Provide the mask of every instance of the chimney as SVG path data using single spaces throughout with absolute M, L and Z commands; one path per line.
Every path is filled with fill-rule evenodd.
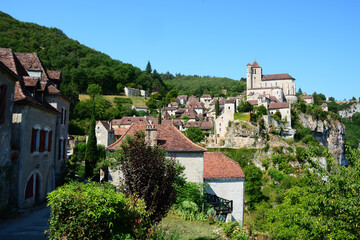
M 157 129 L 156 125 L 150 125 L 150 124 L 146 126 L 145 135 L 145 144 L 152 147 L 157 146 L 157 138 L 158 132 L 157 134 Z

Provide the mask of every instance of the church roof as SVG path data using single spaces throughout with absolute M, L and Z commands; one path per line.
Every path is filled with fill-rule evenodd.
M 261 68 L 257 62 L 256 59 L 252 65 L 252 68 Z
M 204 179 L 208 179 L 231 178 L 245 178 L 245 175 L 239 164 L 233 160 L 229 158 L 223 154 L 218 152 L 205 152 L 204 155 Z
M 284 74 L 273 74 L 263 75 L 262 77 L 262 81 L 279 80 L 284 80 L 289 79 L 296 80 L 288 74 L 286 73 L 282 73 Z

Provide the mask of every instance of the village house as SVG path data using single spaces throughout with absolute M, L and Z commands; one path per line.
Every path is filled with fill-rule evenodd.
M 115 141 L 114 128 L 113 130 L 111 122 L 103 121 L 97 121 L 96 124 L 95 129 L 95 133 L 97 141 L 97 145 L 102 145 L 106 147 Z
M 228 100 L 224 102 L 224 105 L 222 113 L 215 119 L 214 130 L 215 139 L 216 143 L 219 143 L 224 137 L 227 132 L 227 128 L 230 121 L 234 121 L 235 105 L 234 101 Z
M 145 131 L 145 139 L 149 139 L 149 145 L 153 146 L 158 145 L 164 149 L 167 153 L 167 158 L 174 158 L 185 167 L 184 174 L 187 180 L 191 182 L 196 182 L 203 183 L 203 156 L 206 149 L 197 145 L 190 140 L 175 127 L 171 124 L 132 124 L 124 135 L 114 143 L 107 147 L 108 151 L 120 150 L 120 145 L 127 135 L 132 136 L 139 131 Z M 110 169 L 109 174 L 111 181 L 114 185 L 120 185 L 120 171 L 111 171 Z
M 124 91 L 126 96 L 137 96 L 148 97 L 148 92 L 144 91 L 146 90 L 141 90 L 133 88 L 128 87 L 124 87 Z
M 303 96 L 300 97 L 300 99 L 305 101 L 306 104 L 313 104 L 314 100 L 313 101 L 313 96 L 311 95 L 306 94 L 308 93 L 304 93 Z
M 37 55 L 33 53 L 15 53 L 10 49 L 0 49 L 0 60 L 16 77 L 15 87 L 11 88 L 13 96 L 12 121 L 10 130 L 11 134 L 11 167 L 9 191 L 9 203 L 21 207 L 26 207 L 31 206 L 35 203 L 43 200 L 46 196 L 61 180 L 61 176 L 56 174 L 58 169 L 63 172 L 62 161 L 66 164 L 67 132 L 68 114 L 70 102 L 67 98 L 63 96 L 57 87 L 61 82 L 61 73 L 56 71 L 48 72 L 46 71 Z
M 176 98 L 179 103 L 183 105 L 185 105 L 186 104 L 188 100 L 188 96 L 186 95 L 178 95 L 180 96 L 176 96 L 178 97 Z
M 132 108 L 133 109 L 137 111 L 137 112 L 141 111 L 148 112 L 149 109 L 147 109 L 149 108 L 143 105 L 133 105 Z
M 6 176 L 6 169 L 10 168 L 11 164 L 11 158 L 12 154 L 11 147 L 11 138 L 12 134 L 11 130 L 12 122 L 12 115 L 15 83 L 21 78 L 12 71 L 1 62 L 0 63 L 0 133 L 1 131 L 0 138 L 0 213 L 5 209 L 8 204 L 9 196 L 9 190 L 10 182 Z
M 241 168 L 239 164 L 233 160 L 227 157 L 223 154 L 218 152 L 204 152 L 204 183 L 208 185 L 206 192 L 221 198 L 232 201 L 232 212 L 227 215 L 227 220 L 236 221 L 240 221 L 243 226 L 244 222 L 244 211 L 245 189 L 245 175 Z
M 212 98 L 210 94 L 203 94 L 200 98 L 200 102 L 203 103 L 205 108 L 208 109 L 210 108 L 210 103 L 212 100 Z

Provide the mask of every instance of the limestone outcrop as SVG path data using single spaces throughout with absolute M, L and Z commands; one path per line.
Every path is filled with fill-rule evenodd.
M 224 138 L 224 146 L 227 147 L 232 147 L 237 148 L 241 147 L 254 148 L 264 148 L 266 143 L 265 139 L 261 137 L 261 134 L 259 128 L 247 122 L 243 121 L 235 121 L 229 128 L 228 126 L 228 130 Z
M 344 124 L 337 120 L 332 119 L 322 120 L 317 120 L 312 116 L 307 114 L 299 113 L 299 118 L 300 122 L 304 127 L 308 127 L 312 132 L 315 138 L 321 143 L 328 148 L 339 164 L 344 163 L 345 158 L 344 155 L 344 148 L 345 128 Z
M 355 103 L 351 105 L 347 108 L 343 110 L 341 110 L 338 112 L 341 117 L 344 118 L 348 118 L 352 117 L 353 114 L 357 112 L 360 112 L 360 103 L 358 102 L 353 102 Z

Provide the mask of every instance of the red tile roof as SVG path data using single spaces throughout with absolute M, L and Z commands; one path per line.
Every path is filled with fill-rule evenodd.
M 201 147 L 190 140 L 182 133 L 178 129 L 172 125 L 155 124 L 157 128 L 158 138 L 157 136 L 158 141 L 158 145 L 167 151 L 192 152 L 204 152 L 207 150 Z M 145 131 L 147 124 L 132 124 L 127 130 L 125 134 L 114 143 L 108 146 L 107 149 L 112 150 L 116 150 L 120 149 L 120 146 L 123 140 L 128 136 L 133 136 L 136 132 L 141 131 Z
M 204 179 L 208 179 L 231 178 L 245 178 L 245 175 L 239 164 L 233 160 L 227 157 L 223 154 L 218 152 L 205 152 L 204 155 Z
M 285 102 L 283 103 L 279 102 L 277 103 L 271 102 L 273 103 L 269 103 L 268 107 L 269 111 L 271 109 L 276 109 L 289 108 L 289 103 Z
M 211 98 L 211 95 L 209 94 L 204 94 L 200 97 L 203 98 Z
M 20 76 L 28 76 L 27 72 L 18 59 L 11 49 L 7 48 L 0 48 L 0 61 L 11 70 L 16 74 Z
M 35 53 L 15 53 L 15 54 L 21 63 L 27 71 L 32 70 L 41 71 L 41 81 L 48 81 L 49 79 L 45 70 L 37 54 Z
M 257 62 L 256 59 L 252 65 L 252 68 L 261 68 Z
M 61 71 L 53 70 L 47 70 L 47 73 L 50 79 L 55 80 L 59 80 L 57 81 L 61 80 L 62 77 L 60 76 L 62 75 Z
M 262 81 L 279 80 L 284 80 L 289 79 L 296 80 L 288 74 L 286 73 L 282 73 L 284 74 L 275 74 L 263 75 L 262 77 Z
M 258 100 L 248 100 L 248 102 L 252 105 L 258 105 Z
M 118 123 L 114 123 L 113 121 L 113 124 L 120 125 L 130 125 L 134 123 L 140 123 L 147 124 L 148 122 L 146 118 L 144 117 L 124 117 L 120 119 Z
M 181 95 L 177 96 L 177 99 L 183 99 L 187 100 L 188 98 L 188 96 L 186 95 Z
M 117 136 L 123 136 L 128 129 L 126 128 L 115 128 L 114 131 L 114 135 Z

